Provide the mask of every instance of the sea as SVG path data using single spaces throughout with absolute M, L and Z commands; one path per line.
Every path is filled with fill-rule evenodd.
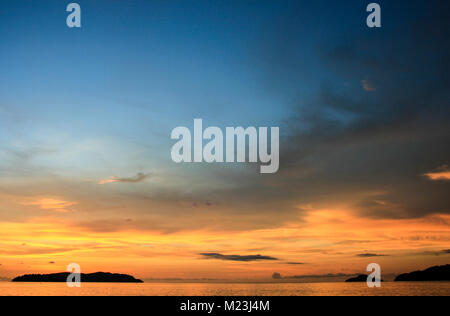
M 80 288 L 70 288 L 64 283 L 24 283 L 0 282 L 0 296 L 450 296 L 450 282 L 383 282 L 381 288 L 368 288 L 365 283 L 269 283 L 263 284 L 203 283 L 146 283 L 138 284 L 82 283 Z

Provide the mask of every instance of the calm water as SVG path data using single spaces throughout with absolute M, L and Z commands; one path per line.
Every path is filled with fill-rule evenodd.
M 65 283 L 22 283 L 0 282 L 0 296 L 10 295 L 17 296 L 23 295 L 42 296 L 77 296 L 81 295 L 98 296 L 125 296 L 129 295 L 138 296 L 314 296 L 318 295 L 333 296 L 350 296 L 391 295 L 395 296 L 402 295 L 412 296 L 421 295 L 441 295 L 450 296 L 450 282 L 413 282 L 397 283 L 389 282 L 383 283 L 382 288 L 376 289 L 369 289 L 365 283 L 308 283 L 286 284 L 216 284 L 212 283 L 206 284 L 188 283 L 190 284 L 158 283 L 130 284 L 116 284 L 84 283 L 81 288 L 68 288 Z

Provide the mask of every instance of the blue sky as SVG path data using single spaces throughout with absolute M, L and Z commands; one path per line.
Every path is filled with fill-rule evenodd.
M 226 124 L 230 119 L 248 122 L 278 119 L 287 113 L 282 101 L 268 93 L 259 68 L 266 38 L 273 37 L 279 22 L 288 17 L 299 30 L 298 52 L 310 63 L 316 60 L 314 46 L 331 39 L 340 40 L 364 14 L 355 6 L 346 6 L 335 14 L 322 10 L 323 3 L 314 7 L 308 5 L 280 4 L 274 1 L 194 1 L 194 5 L 181 1 L 134 1 L 129 3 L 121 1 L 81 1 L 83 27 L 80 31 L 65 27 L 65 3 L 61 1 L 41 1 L 32 5 L 30 1 L 15 1 L 9 4 L 3 3 L 1 22 L 3 26 L 2 41 L 6 49 L 1 51 L 2 71 L 1 79 L 4 102 L 31 103 L 29 107 L 57 117 L 78 114 L 89 120 L 90 111 L 115 112 L 119 115 L 143 110 L 163 116 L 157 120 L 176 123 L 176 117 L 183 121 L 197 115 L 215 120 L 219 115 Z M 301 84 L 310 88 L 321 75 L 320 69 L 315 69 L 315 76 Z M 358 14 L 354 19 L 347 19 L 351 14 Z M 297 22 L 295 11 L 302 17 Z M 14 96 L 18 94 L 22 97 L 22 102 Z
M 109 146 L 125 148 L 135 143 L 152 145 L 153 151 L 168 151 L 170 144 L 168 136 L 173 127 L 190 124 L 195 117 L 203 118 L 208 125 L 230 126 L 247 125 L 277 126 L 292 113 L 291 99 L 306 96 L 317 89 L 326 74 L 318 63 L 317 48 L 332 41 L 340 41 L 352 32 L 360 32 L 364 27 L 364 5 L 341 5 L 325 3 L 261 1 L 109 1 L 79 1 L 82 11 L 82 29 L 69 29 L 65 24 L 65 1 L 3 1 L 0 16 L 2 43 L 3 48 L 0 52 L 0 81 L 1 101 L 6 115 L 2 115 L 2 124 L 7 132 L 1 134 L 5 144 L 12 142 L 18 147 L 22 141 L 52 148 L 79 146 L 85 142 L 109 142 Z M 287 21 L 288 30 L 295 38 L 289 53 L 301 55 L 305 74 L 290 81 L 278 92 L 279 87 L 273 87 L 266 68 L 272 57 L 267 53 L 284 32 L 279 26 Z M 70 165 L 91 158 L 75 155 L 73 159 L 69 158 L 47 161 L 51 165 Z M 275 76 L 291 75 L 288 68 L 275 71 Z M 85 167 L 102 162 L 84 161 Z M 123 155 L 112 150 L 111 156 Z M 101 148 L 102 153 L 110 149 Z
M 368 74 L 361 70 L 358 78 L 342 78 L 324 58 L 325 51 L 337 45 L 346 46 L 355 37 L 368 40 L 386 37 L 399 25 L 406 24 L 420 14 L 421 2 L 395 3 L 383 2 L 383 27 L 380 31 L 365 27 L 366 3 L 359 1 L 314 1 L 129 1 L 79 1 L 82 11 L 82 29 L 69 29 L 66 25 L 65 1 L 21 1 L 1 2 L 0 29 L 3 48 L 0 52 L 1 121 L 3 130 L 0 137 L 4 145 L 17 150 L 31 146 L 65 152 L 62 157 L 46 155 L 39 162 L 68 171 L 74 166 L 103 170 L 109 157 L 117 157 L 108 162 L 120 172 L 132 172 L 126 169 L 146 169 L 146 164 L 169 164 L 170 131 L 177 126 L 191 125 L 194 118 L 203 118 L 206 125 L 231 126 L 282 126 L 281 135 L 286 136 L 285 121 L 296 115 L 298 106 L 312 108 L 311 99 L 331 83 L 334 89 L 345 94 L 364 94 L 361 84 Z M 353 119 L 353 114 L 326 109 L 327 115 L 344 122 Z M 374 56 L 384 47 L 371 47 Z M 80 147 L 90 149 L 90 154 L 76 149 Z M 309 128 L 307 123 L 297 128 Z

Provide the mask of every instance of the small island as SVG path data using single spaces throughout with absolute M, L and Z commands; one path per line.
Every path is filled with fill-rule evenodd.
M 345 282 L 367 282 L 367 280 L 368 276 L 363 274 L 357 276 L 346 280 Z
M 396 277 L 395 280 L 396 282 L 403 281 L 416 281 L 420 282 L 429 281 L 450 281 L 450 263 L 449 265 L 431 267 L 423 271 L 416 271 L 409 273 L 402 274 Z
M 86 274 L 81 273 L 80 276 L 81 282 L 96 283 L 143 283 L 143 281 L 135 278 L 132 276 L 124 274 L 117 274 L 101 272 Z M 70 274 L 69 272 L 62 272 L 64 273 L 44 274 L 30 274 L 17 277 L 12 280 L 12 282 L 53 282 L 58 283 L 63 282 L 67 282 L 67 279 Z

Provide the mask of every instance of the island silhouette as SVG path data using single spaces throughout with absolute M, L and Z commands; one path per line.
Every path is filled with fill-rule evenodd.
M 450 281 L 450 264 L 440 266 L 434 266 L 422 271 L 416 271 L 408 273 L 402 274 L 396 277 L 394 281 L 398 282 L 399 281 Z
M 346 280 L 345 282 L 366 282 L 368 277 L 367 275 L 362 274 L 357 276 Z
M 95 273 L 87 274 L 81 273 L 80 276 L 81 282 L 96 283 L 143 283 L 143 281 L 135 278 L 132 276 L 124 274 L 120 274 L 103 272 L 97 272 Z M 61 273 L 47 274 L 29 274 L 17 277 L 12 280 L 12 282 L 67 282 L 67 278 L 72 273 L 66 272 Z
M 345 282 L 367 282 L 368 275 L 362 274 L 361 274 L 357 276 L 346 280 Z M 381 282 L 384 282 L 384 280 L 381 280 Z

